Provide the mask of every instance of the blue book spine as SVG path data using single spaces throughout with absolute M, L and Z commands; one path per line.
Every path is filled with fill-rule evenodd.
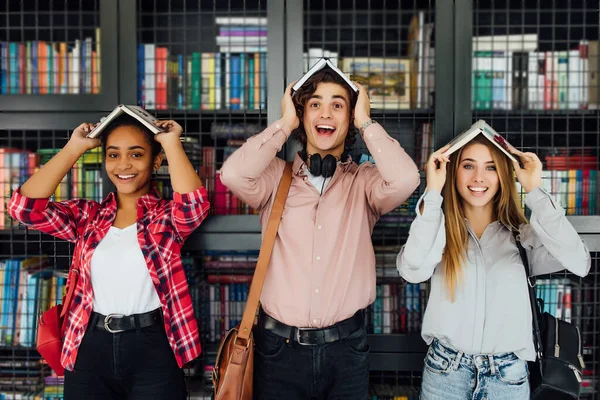
M 576 205 L 575 203 L 576 209 L 576 215 L 583 215 L 583 171 L 581 170 L 577 170 L 576 173 Z
M 184 107 L 183 102 L 184 98 L 183 81 L 185 72 L 185 62 L 184 58 L 181 53 L 178 57 L 178 79 L 177 102 L 177 109 L 182 110 Z
M 240 110 L 241 79 L 240 75 L 241 75 L 240 59 L 240 55 L 231 55 L 230 62 L 231 73 L 230 104 L 231 110 Z
M 144 61 L 145 63 L 145 49 L 144 51 L 145 45 L 143 44 L 138 44 L 137 53 L 137 102 L 139 106 L 144 107 L 144 96 L 145 68 Z
M 38 53 L 39 41 L 33 41 L 31 48 L 31 64 L 32 86 L 32 94 L 39 94 L 39 84 L 38 61 Z
M 19 57 L 18 44 L 10 41 L 9 46 L 9 69 L 10 67 L 9 75 L 10 79 L 9 82 L 10 94 L 19 94 Z
M 7 94 L 8 81 L 9 63 L 7 42 L 0 42 L 0 94 Z
M 267 80 L 267 54 L 263 52 L 260 55 L 261 60 L 260 63 L 260 109 L 266 109 L 266 102 Z

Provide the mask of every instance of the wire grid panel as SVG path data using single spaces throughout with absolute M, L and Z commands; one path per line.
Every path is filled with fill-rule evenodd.
M 482 118 L 520 150 L 535 152 L 544 164 L 544 184 L 570 215 L 598 215 L 597 181 L 599 140 L 598 81 L 599 2 L 581 0 L 568 2 L 552 1 L 513 1 L 473 1 L 473 21 L 472 96 L 473 122 Z
M 100 1 L 58 0 L 28 2 L 3 0 L 0 4 L 0 60 L 0 94 L 40 95 L 61 94 L 99 94 L 102 89 L 100 64 L 100 28 L 99 13 Z
M 266 127 L 267 91 L 267 2 L 262 0 L 246 1 L 153 1 L 137 1 L 138 22 L 137 33 L 138 52 L 137 57 L 138 103 L 162 118 L 174 119 L 184 126 L 188 147 L 196 149 L 192 161 L 198 169 L 210 196 L 212 215 L 255 214 L 256 210 L 241 202 L 220 182 L 219 171 L 225 159 L 245 142 L 247 138 L 262 131 Z

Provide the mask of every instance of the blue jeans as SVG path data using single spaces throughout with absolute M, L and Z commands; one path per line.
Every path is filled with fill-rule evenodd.
M 493 355 L 470 355 L 457 351 L 435 339 L 427 352 L 423 374 L 420 400 L 530 400 L 530 389 L 528 379 L 528 369 L 527 362 L 518 358 L 514 353 L 504 353 Z
M 363 327 L 352 333 L 348 338 L 336 342 L 319 345 L 304 346 L 296 342 L 286 343 L 286 339 L 267 330 L 255 327 L 253 331 L 255 341 L 253 398 L 263 400 L 323 400 L 327 399 L 364 400 L 368 397 L 369 366 L 368 361 L 369 349 L 365 327 Z

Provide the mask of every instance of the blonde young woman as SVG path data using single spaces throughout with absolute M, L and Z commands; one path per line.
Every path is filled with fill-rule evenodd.
M 536 154 L 520 152 L 512 147 L 511 152 L 520 157 L 523 167 L 511 161 L 484 137 L 479 136 L 449 158 L 443 155 L 444 148 L 432 154 L 426 166 L 427 189 L 417 206 L 417 216 L 412 224 L 408 240 L 397 257 L 397 267 L 403 279 L 415 283 L 431 279 L 431 293 L 423 321 L 422 338 L 430 345 L 425 361 L 420 399 L 463 400 L 467 399 L 508 400 L 529 400 L 528 368 L 526 363 L 535 359 L 532 331 L 532 317 L 524 268 L 511 230 L 518 230 L 522 244 L 526 250 L 533 274 L 538 275 L 566 269 L 579 276 L 586 276 L 590 267 L 590 253 L 565 217 L 565 212 L 541 186 L 542 165 Z M 527 195 L 525 202 L 532 211 L 531 220 L 527 221 L 519 205 L 513 170 Z

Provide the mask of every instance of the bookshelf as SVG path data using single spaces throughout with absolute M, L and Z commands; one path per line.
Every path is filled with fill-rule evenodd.
M 186 242 L 183 253 L 201 331 L 204 352 L 187 378 L 196 399 L 206 392 L 205 367 L 215 359 L 219 332 L 226 328 L 220 302 L 228 299 L 228 324 L 233 324 L 243 304 L 244 287 L 261 240 L 258 217 L 217 186 L 216 173 L 226 155 L 246 137 L 281 116 L 280 99 L 286 85 L 308 68 L 304 56 L 319 50 L 337 54 L 339 66 L 346 66 L 344 59 L 366 59 L 366 66 L 384 59 L 403 59 L 408 70 L 401 73 L 399 95 L 372 109 L 372 116 L 386 128 L 421 165 L 430 151 L 482 117 L 518 147 L 546 154 L 554 146 L 587 151 L 598 157 L 600 117 L 598 109 L 472 109 L 472 74 L 473 36 L 536 33 L 543 51 L 563 51 L 581 39 L 598 40 L 598 1 L 571 1 L 567 9 L 557 2 L 527 1 L 519 2 L 495 1 L 373 0 L 369 1 L 313 0 L 237 0 L 217 1 L 157 0 L 57 1 L 33 5 L 0 0 L 0 20 L 9 21 L 0 28 L 0 41 L 42 40 L 71 41 L 84 36 L 81 26 L 84 16 L 100 27 L 102 50 L 102 85 L 98 94 L 0 94 L 0 148 L 14 148 L 34 154 L 39 149 L 59 149 L 67 142 L 69 131 L 83 121 L 96 121 L 119 103 L 140 104 L 153 89 L 154 105 L 146 107 L 160 117 L 176 119 L 183 126 L 187 139 L 205 151 L 196 165 L 212 195 L 211 203 L 220 206 Z M 419 312 L 425 305 L 426 293 L 416 292 L 394 275 L 394 255 L 406 238 L 414 206 L 422 188 L 403 207 L 379 221 L 372 235 L 377 254 L 378 287 L 387 300 L 371 307 L 369 322 L 371 382 L 376 392 L 416 396 L 426 348 L 419 334 Z M 597 267 L 600 248 L 598 215 L 568 215 L 592 251 L 593 265 L 590 276 L 579 280 L 563 272 L 543 279 L 567 279 L 585 290 L 574 304 L 582 307 L 583 334 L 587 336 L 586 361 L 590 367 L 590 387 L 583 398 L 597 399 L 599 363 L 598 316 L 599 276 Z M 38 232 L 11 225 L 0 230 L 0 260 L 46 254 L 51 270 L 68 269 L 73 246 Z M 0 346 L 0 361 L 8 371 L 0 382 L 0 392 L 20 393 L 24 377 L 39 387 L 56 387 L 48 371 L 33 348 L 5 343 Z M 235 78 L 223 47 L 240 40 L 247 56 Z M 110 190 L 106 177 L 98 175 L 76 181 Z M 251 26 L 225 24 L 222 17 L 245 18 L 258 23 Z M 298 145 L 290 140 L 279 155 L 291 159 Z M 369 155 L 365 146 L 358 139 L 352 158 Z M 251 59 L 253 71 L 266 69 L 266 78 L 248 79 Z M 402 315 L 402 306 L 415 317 L 410 324 L 392 317 Z M 199 67 L 203 85 L 189 77 Z M 203 54 L 214 54 L 206 59 L 208 74 L 202 75 Z M 231 96 L 244 96 L 244 102 L 232 107 Z M 356 66 L 347 64 L 346 72 L 361 75 Z M 146 45 L 154 46 L 154 57 L 146 57 Z M 188 91 L 199 83 L 200 90 L 188 99 Z M 145 78 L 154 76 L 153 86 L 140 79 L 142 70 Z M 221 60 L 221 80 L 217 79 L 216 60 Z M 59 23 L 61 16 L 67 16 L 69 30 Z M 166 79 L 166 85 L 157 86 L 159 73 Z M 73 196 L 73 182 L 71 177 L 66 190 Z M 157 55 L 156 48 L 167 49 L 167 56 Z M 4 285 L 0 284 L 0 297 L 5 298 Z M 227 129 L 236 130 L 236 135 L 223 134 Z M 0 172 L 0 181 L 8 182 L 5 173 Z M 160 91 L 161 105 L 157 106 L 156 96 Z M 254 127 L 246 132 L 239 126 Z M 144 47 L 144 57 L 137 51 Z

